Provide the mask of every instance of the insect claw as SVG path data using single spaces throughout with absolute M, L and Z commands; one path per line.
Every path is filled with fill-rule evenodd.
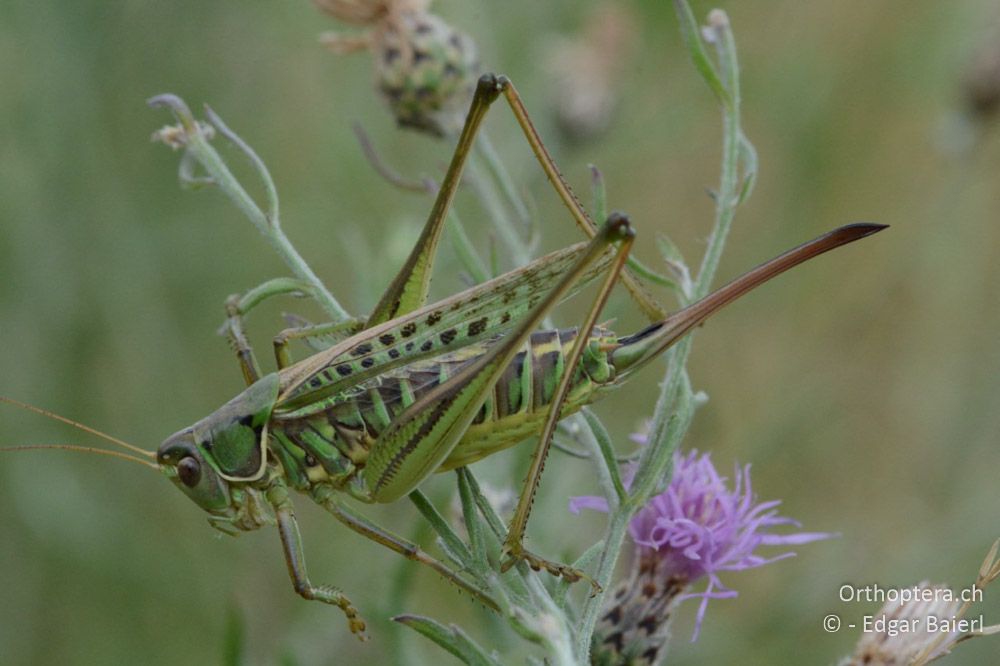
M 360 616 L 356 608 L 348 602 L 341 606 L 341 608 L 347 619 L 351 633 L 357 636 L 360 641 L 365 642 L 369 640 L 369 636 L 365 633 L 366 629 L 366 622 Z
M 355 635 L 362 642 L 366 642 L 370 640 L 370 637 L 365 633 L 366 625 L 364 621 L 359 620 L 353 621 L 350 621 L 350 627 L 351 633 Z

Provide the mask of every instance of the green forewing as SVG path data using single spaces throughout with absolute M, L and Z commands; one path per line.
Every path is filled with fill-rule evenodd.
M 448 298 L 362 332 L 283 371 L 283 388 L 277 408 L 282 413 L 309 411 L 314 404 L 319 410 L 324 399 L 349 390 L 362 382 L 397 367 L 487 340 L 514 327 L 525 315 L 583 254 L 588 243 L 580 243 L 545 256 L 520 269 L 510 272 Z M 611 258 L 606 254 L 587 269 L 576 284 L 566 292 L 565 297 L 572 295 L 604 270 Z

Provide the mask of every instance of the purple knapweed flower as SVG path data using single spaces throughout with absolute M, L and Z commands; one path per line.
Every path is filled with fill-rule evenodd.
M 701 597 L 692 641 L 697 639 L 709 599 L 736 597 L 737 592 L 724 586 L 719 578 L 719 572 L 749 569 L 794 556 L 792 551 L 767 558 L 755 553 L 760 546 L 793 546 L 836 536 L 828 533 L 795 532 L 788 534 L 776 534 L 770 531 L 775 527 L 789 525 L 799 528 L 799 522 L 777 514 L 778 501 L 755 503 L 750 481 L 749 466 L 735 468 L 732 488 L 716 470 L 708 455 L 693 450 L 685 455 L 675 452 L 673 477 L 666 490 L 652 498 L 632 519 L 629 527 L 632 538 L 638 547 L 632 585 L 657 585 L 662 594 L 671 596 L 661 606 L 666 614 L 677 603 L 690 598 Z M 602 497 L 585 496 L 570 499 L 570 509 L 576 514 L 583 508 L 608 511 L 607 501 Z M 703 577 L 708 579 L 707 588 L 700 592 L 681 593 Z M 643 443 L 643 438 L 635 436 L 636 441 Z

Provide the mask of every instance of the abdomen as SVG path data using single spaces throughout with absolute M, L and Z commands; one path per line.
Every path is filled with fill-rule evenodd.
M 576 329 L 538 331 L 532 334 L 526 349 L 520 351 L 498 380 L 473 422 L 451 454 L 438 470 L 445 471 L 474 462 L 494 452 L 514 445 L 527 438 L 540 432 L 547 417 L 553 396 L 565 370 L 565 361 L 578 337 Z M 574 413 L 593 400 L 598 389 L 612 382 L 615 375 L 606 352 L 600 349 L 601 345 L 614 342 L 613 334 L 596 327 L 582 343 L 587 345 L 575 370 L 569 392 L 561 410 L 561 418 Z

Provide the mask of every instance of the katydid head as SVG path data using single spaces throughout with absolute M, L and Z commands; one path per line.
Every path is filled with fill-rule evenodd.
M 156 460 L 162 472 L 188 497 L 212 516 L 212 524 L 221 528 L 227 525 L 243 529 L 253 528 L 255 520 L 248 523 L 248 495 L 240 486 L 261 479 L 266 471 L 267 457 L 266 451 L 267 425 L 277 397 L 279 382 L 277 373 L 260 380 L 207 417 L 167 438 L 157 450 Z

